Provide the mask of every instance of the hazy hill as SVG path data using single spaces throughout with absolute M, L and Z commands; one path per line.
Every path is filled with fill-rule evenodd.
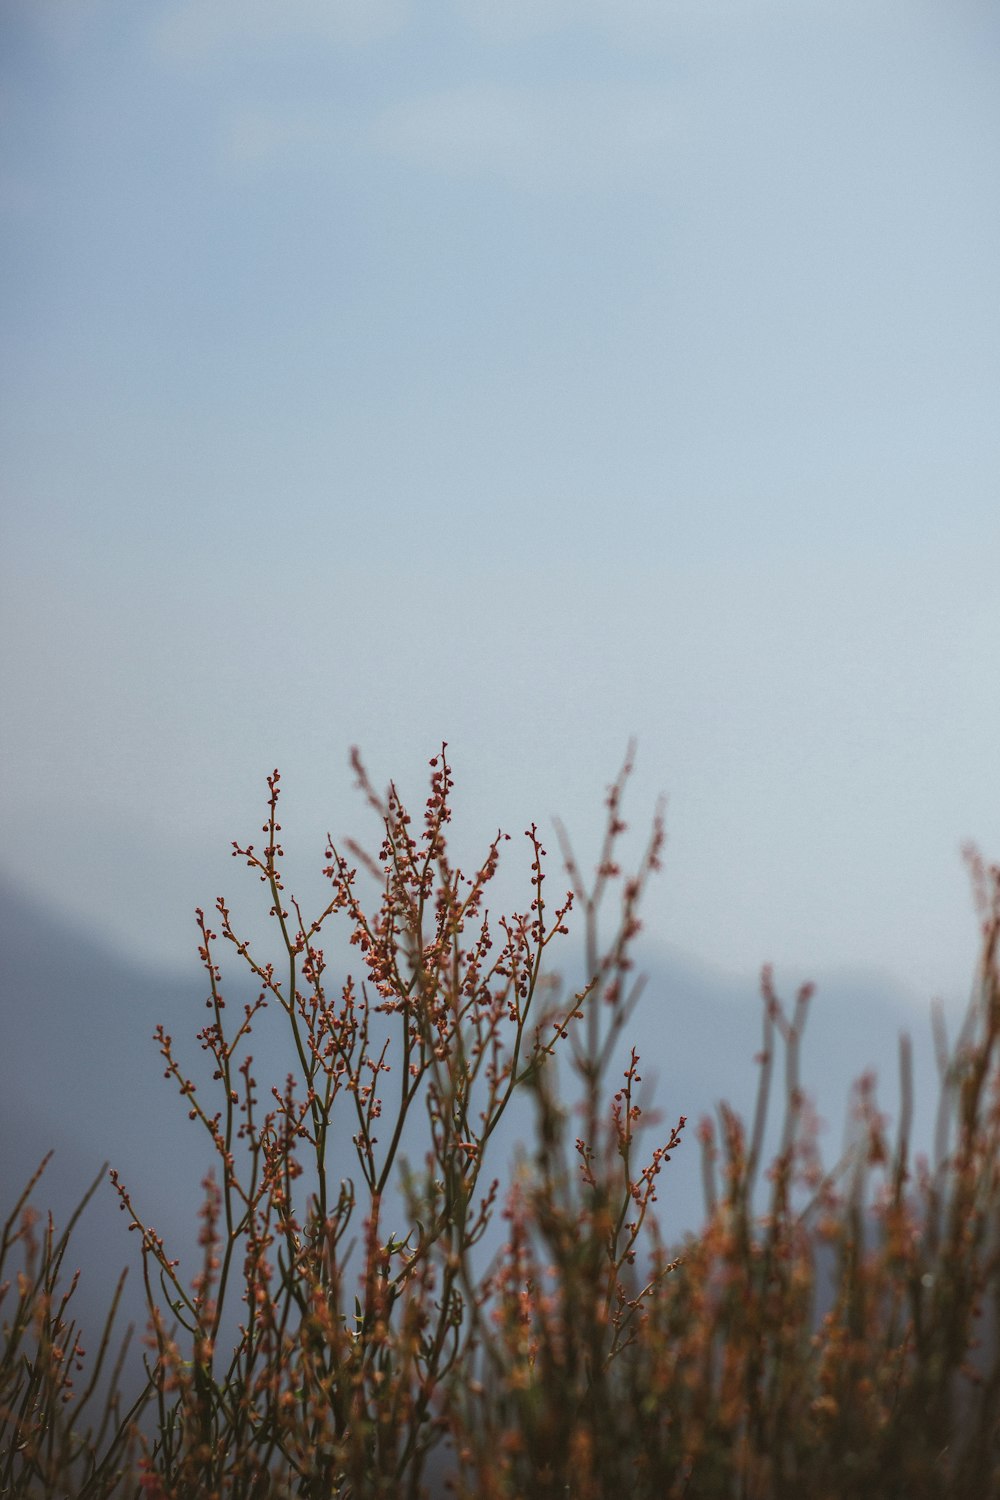
M 211 1158 L 174 1087 L 166 1081 L 152 1032 L 162 1019 L 186 1061 L 201 1062 L 193 1034 L 203 1024 L 205 984 L 196 971 L 183 983 L 132 966 L 17 891 L 9 882 L 0 882 L 0 1209 L 5 1215 L 31 1169 L 50 1146 L 57 1152 L 37 1198 L 63 1218 L 106 1159 L 119 1169 L 154 1226 L 185 1254 L 193 1245 L 200 1181 Z M 701 1213 L 700 1173 L 694 1125 L 723 1096 L 749 1112 L 757 1079 L 752 1060 L 760 1045 L 760 1005 L 754 980 L 735 981 L 673 955 L 656 961 L 632 1028 L 643 1058 L 643 1077 L 664 1117 L 690 1116 L 689 1140 L 667 1169 L 659 1202 L 671 1234 L 696 1225 Z M 929 1030 L 886 986 L 861 976 L 820 977 L 803 1046 L 803 1080 L 828 1123 L 827 1152 L 834 1155 L 840 1142 L 850 1081 L 865 1068 L 878 1068 L 885 1102 L 895 1112 L 897 1037 L 904 1027 L 916 1031 L 918 1136 L 927 1143 L 937 1090 Z M 86 1270 L 81 1307 L 96 1317 L 123 1262 L 135 1262 L 138 1245 L 127 1235 L 110 1186 L 104 1185 L 81 1223 L 73 1262 Z M 287 1063 L 257 1038 L 259 1090 L 283 1079 Z M 530 1120 L 522 1113 L 506 1132 L 507 1142 L 530 1135 Z M 780 1104 L 781 1076 L 777 1071 L 775 1109 Z M 129 1314 L 142 1313 L 136 1294 Z

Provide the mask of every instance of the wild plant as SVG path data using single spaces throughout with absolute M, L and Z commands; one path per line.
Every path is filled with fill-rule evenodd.
M 590 880 L 558 827 L 567 890 L 552 897 L 540 830 L 525 831 L 529 887 L 522 909 L 496 917 L 488 907 L 507 837 L 499 833 L 468 876 L 449 855 L 453 776 L 445 747 L 430 761 L 430 792 L 415 822 L 394 785 L 380 795 L 355 754 L 358 785 L 380 828 L 376 849 L 327 840 L 325 905 L 312 917 L 286 889 L 278 772 L 270 776 L 263 845 L 235 844 L 233 852 L 262 882 L 276 947 L 266 954 L 240 933 L 224 900 L 197 920 L 209 1015 L 196 1037 L 210 1077 L 195 1076 L 163 1026 L 155 1032 L 164 1070 L 215 1159 L 203 1183 L 194 1274 L 144 1219 L 141 1186 L 110 1176 L 138 1242 L 147 1308 L 145 1383 L 124 1401 L 118 1361 L 104 1384 L 114 1307 L 82 1392 L 83 1345 L 61 1277 L 70 1231 L 41 1230 L 25 1190 L 5 1228 L 0 1253 L 22 1257 L 0 1370 L 0 1494 L 170 1497 L 524 1497 L 846 1497 L 1000 1496 L 1000 870 L 974 862 L 984 941 L 970 1019 L 952 1052 L 939 1034 L 942 1092 L 934 1161 L 912 1156 L 909 1046 L 900 1047 L 903 1109 L 893 1138 L 868 1077 L 854 1091 L 854 1140 L 840 1161 L 824 1166 L 798 1056 L 812 994 L 807 986 L 787 1009 L 764 971 L 757 1103 L 748 1123 L 725 1105 L 698 1126 L 706 1199 L 704 1227 L 680 1241 L 657 1213 L 657 1186 L 685 1137 L 685 1117 L 663 1123 L 650 1105 L 628 1029 L 643 986 L 634 966 L 643 897 L 663 855 L 662 810 L 630 874 L 624 871 L 622 809 L 632 755 L 607 793 L 605 836 Z M 566 991 L 555 970 L 575 922 L 584 950 L 585 984 Z M 783 1117 L 774 1151 L 769 1121 L 776 1075 L 783 1077 Z M 288 1069 L 277 1077 L 272 1021 L 284 1030 Z M 223 978 L 225 952 L 251 985 Z
M 663 831 L 658 822 L 639 877 L 626 883 L 617 931 L 585 991 L 562 1000 L 545 966 L 550 947 L 566 934 L 574 893 L 550 900 L 538 827 L 526 830 L 531 900 L 522 911 L 495 919 L 485 906 L 505 838 L 498 834 L 471 876 L 451 864 L 446 843 L 452 778 L 444 747 L 431 763 L 431 787 L 418 832 L 395 787 L 380 797 L 355 757 L 359 786 L 381 822 L 381 845 L 373 856 L 354 843 L 326 848 L 330 900 L 311 921 L 284 891 L 277 771 L 270 779 L 266 845 L 233 847 L 266 885 L 283 950 L 277 963 L 259 958 L 234 928 L 226 902 L 217 902 L 217 930 L 253 974 L 259 992 L 228 1031 L 216 933 L 198 913 L 212 1016 L 198 1038 L 212 1059 L 223 1106 L 212 1110 L 178 1060 L 170 1035 L 156 1031 L 166 1070 L 214 1145 L 219 1175 L 206 1181 L 201 1233 L 203 1264 L 189 1285 L 159 1238 L 144 1225 L 133 1193 L 112 1174 L 124 1207 L 140 1232 L 154 1346 L 150 1372 L 159 1421 L 142 1459 L 149 1494 L 417 1495 L 429 1453 L 451 1432 L 450 1393 L 460 1388 L 472 1358 L 485 1344 L 495 1280 L 474 1258 L 497 1208 L 500 1178 L 485 1171 L 493 1137 L 518 1090 L 549 1098 L 543 1080 L 557 1046 L 568 1041 L 587 1080 L 592 1120 L 608 1048 L 629 1010 L 624 990 L 644 880 L 656 865 Z M 592 1197 L 602 1239 L 614 1245 L 607 1296 L 620 1323 L 626 1312 L 619 1272 L 640 1231 L 658 1161 L 631 1224 L 624 1222 L 634 1184 L 612 1206 L 591 1166 Z M 288 1020 L 298 1067 L 260 1108 L 250 1040 L 263 1008 L 276 1005 Z M 362 972 L 330 986 L 322 934 L 339 920 Z M 627 769 L 609 795 L 609 825 L 599 882 L 606 886 L 620 876 L 611 856 L 623 828 L 617 811 Z M 234 1347 L 220 1348 L 225 1313 L 237 1288 L 242 1307 Z M 333 1178 L 334 1146 L 350 1139 L 354 1157 L 351 1175 Z M 628 1142 L 632 1077 L 618 1106 L 617 1143 Z M 592 1015 L 601 1005 L 613 1019 L 599 1057 Z M 374 907 L 364 906 L 359 885 L 367 875 L 378 895 Z
M 636 1496 L 768 1499 L 787 1496 L 984 1497 L 1000 1495 L 1000 869 L 975 864 L 983 927 L 982 956 L 968 1021 L 953 1053 L 940 1045 L 942 1083 L 936 1161 L 910 1160 L 910 1044 L 902 1040 L 903 1109 L 894 1143 L 868 1077 L 858 1080 L 854 1103 L 855 1140 L 829 1171 L 820 1163 L 814 1117 L 799 1079 L 799 1046 L 811 996 L 806 986 L 788 1013 L 765 970 L 762 985 L 764 1031 L 757 1102 L 750 1128 L 725 1104 L 699 1127 L 706 1191 L 706 1225 L 671 1253 L 653 1235 L 651 1276 L 629 1304 L 630 1334 L 604 1366 L 590 1353 L 615 1326 L 611 1310 L 585 1295 L 599 1284 L 587 1157 L 580 1175 L 584 1190 L 561 1223 L 552 1212 L 564 1192 L 543 1169 L 514 1204 L 498 1339 L 506 1357 L 500 1380 L 481 1389 L 461 1494 L 610 1496 L 624 1485 Z M 780 1143 L 760 1183 L 767 1115 L 777 1061 L 784 1063 L 785 1097 Z
M 0 1312 L 4 1342 L 0 1357 L 0 1495 L 93 1496 L 111 1494 L 134 1469 L 135 1445 L 133 1426 L 145 1401 L 144 1391 L 126 1411 L 119 1383 L 129 1340 L 123 1341 L 103 1389 L 101 1384 L 112 1343 L 112 1333 L 125 1278 L 122 1271 L 87 1377 L 85 1339 L 72 1308 L 81 1273 L 77 1271 L 66 1281 L 62 1271 L 73 1228 L 104 1177 L 106 1166 L 92 1183 L 61 1233 L 57 1234 L 51 1213 L 43 1217 L 30 1201 L 50 1159 L 51 1151 L 38 1167 L 14 1205 L 0 1235 Z M 11 1275 L 10 1262 L 17 1257 L 21 1266 Z M 92 1421 L 89 1413 L 96 1407 L 99 1415 Z

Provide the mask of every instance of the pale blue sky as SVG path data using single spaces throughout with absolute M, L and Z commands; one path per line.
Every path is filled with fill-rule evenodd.
M 559 814 L 586 840 L 630 734 L 639 736 L 636 822 L 662 789 L 670 798 L 668 868 L 648 907 L 651 939 L 749 976 L 767 958 L 790 978 L 835 967 L 873 968 L 907 986 L 916 1001 L 965 995 L 976 935 L 958 849 L 970 837 L 1000 856 L 1000 11 L 983 0 L 646 0 L 282 0 L 0 0 L 3 580 L 4 866 L 23 883 L 130 952 L 180 967 L 192 953 L 191 909 L 222 891 L 256 897 L 225 851 L 257 828 L 265 771 L 282 767 L 297 872 L 319 867 L 323 836 L 366 827 L 346 764 L 359 742 L 378 781 L 396 774 L 416 801 L 437 742 L 450 740 L 470 855 L 493 830 Z

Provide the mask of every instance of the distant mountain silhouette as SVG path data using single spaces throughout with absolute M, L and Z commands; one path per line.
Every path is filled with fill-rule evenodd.
M 105 1159 L 119 1169 L 149 1221 L 186 1257 L 193 1252 L 201 1179 L 212 1158 L 200 1128 L 190 1122 L 176 1088 L 166 1081 L 152 1031 L 163 1020 L 185 1062 L 202 1064 L 194 1033 L 204 1022 L 206 983 L 194 970 L 190 980 L 174 980 L 133 966 L 0 878 L 0 1213 L 5 1218 L 28 1176 L 49 1147 L 56 1153 L 35 1200 L 63 1221 Z M 697 1225 L 703 1208 L 695 1125 L 723 1097 L 748 1114 L 755 1094 L 761 1011 L 755 983 L 721 976 L 674 953 L 651 960 L 648 983 L 629 1032 L 642 1054 L 642 1074 L 666 1127 L 682 1112 L 689 1117 L 688 1139 L 664 1172 L 659 1204 L 668 1238 Z M 918 1144 L 929 1144 L 938 1089 L 928 1026 L 888 986 L 865 976 L 840 975 L 818 982 L 802 1049 L 802 1079 L 829 1125 L 825 1155 L 833 1158 L 839 1147 L 851 1081 L 866 1068 L 878 1069 L 882 1107 L 896 1113 L 898 1036 L 902 1030 L 914 1031 Z M 124 1262 L 134 1265 L 128 1315 L 143 1320 L 138 1274 L 138 1244 L 127 1235 L 110 1186 L 104 1185 L 80 1223 L 71 1260 L 85 1269 L 79 1302 L 89 1327 L 106 1306 L 108 1292 Z M 261 1098 L 284 1077 L 288 1062 L 259 1039 L 256 1049 Z M 531 1121 L 521 1112 L 505 1131 L 501 1151 L 531 1134 Z M 781 1113 L 783 1090 L 780 1068 L 776 1068 L 772 1120 Z
M 39 1210 L 52 1210 L 60 1230 L 105 1161 L 119 1168 L 151 1223 L 172 1242 L 193 1248 L 197 1187 L 210 1158 L 185 1116 L 179 1095 L 164 1081 L 152 1032 L 158 1019 L 198 1024 L 199 980 L 184 985 L 129 965 L 61 917 L 55 917 L 5 879 L 0 879 L 0 1215 L 4 1220 L 47 1150 L 55 1153 L 31 1200 Z M 104 1180 L 77 1226 L 64 1269 L 84 1271 L 73 1307 L 92 1340 L 101 1326 L 121 1268 L 131 1265 L 122 1318 L 145 1326 L 137 1238 L 129 1235 L 112 1186 Z
M 661 1202 L 669 1220 L 685 1229 L 697 1223 L 702 1213 L 701 1167 L 694 1127 L 705 1114 L 714 1115 L 720 1101 L 727 1101 L 749 1122 L 755 1104 L 759 1074 L 755 1061 L 761 1050 L 763 1009 L 758 982 L 719 974 L 680 955 L 671 954 L 649 969 L 649 977 L 631 1028 L 644 1062 L 644 1078 L 655 1082 L 654 1099 L 668 1119 L 688 1115 L 687 1140 L 665 1176 Z M 849 1121 L 853 1084 L 866 1071 L 876 1074 L 878 1106 L 896 1128 L 900 1102 L 899 1048 L 901 1035 L 908 1034 L 912 1044 L 914 1103 L 911 1143 L 914 1149 L 930 1153 L 939 1094 L 939 1080 L 933 1045 L 929 1003 L 922 1017 L 899 990 L 874 975 L 844 971 L 817 979 L 800 1046 L 800 1082 L 820 1116 L 822 1157 L 832 1165 L 842 1150 Z M 767 1139 L 776 1147 L 785 1101 L 784 1049 L 776 1036 Z M 773 981 L 786 1014 L 792 1016 L 796 989 L 783 987 L 779 968 Z

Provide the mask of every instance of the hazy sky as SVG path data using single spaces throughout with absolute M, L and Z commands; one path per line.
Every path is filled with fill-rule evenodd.
M 648 907 L 651 938 L 748 976 L 770 958 L 782 974 L 874 967 L 909 987 L 916 1000 L 965 994 L 977 936 L 958 850 L 967 838 L 1000 855 L 1000 10 L 981 0 L 143 0 L 0 0 L 3 592 L 3 867 L 23 884 L 130 953 L 181 967 L 193 952 L 192 908 L 223 891 L 253 907 L 259 890 L 228 858 L 228 840 L 255 837 L 268 769 L 282 767 L 295 871 L 319 867 L 325 833 L 372 831 L 346 765 L 351 744 L 419 801 L 426 760 L 446 737 L 456 770 L 463 848 L 557 812 L 587 841 L 630 734 L 638 736 L 637 826 L 661 789 L 669 796 L 668 868 Z

